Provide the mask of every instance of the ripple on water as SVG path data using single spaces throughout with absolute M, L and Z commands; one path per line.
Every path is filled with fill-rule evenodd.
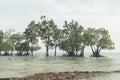
M 107 71 L 116 70 L 120 70 L 120 62 L 117 60 L 120 60 L 118 57 L 117 59 L 115 58 L 110 56 L 101 58 L 93 58 L 85 57 L 87 58 L 74 57 L 76 58 L 72 57 L 34 57 L 36 56 L 32 57 L 24 57 L 10 56 L 6 57 L 2 56 L 0 56 L 0 77 L 21 77 L 31 75 L 37 73 L 50 72 L 57 71 L 55 72 L 60 71 Z M 104 80 L 106 80 L 105 78 Z

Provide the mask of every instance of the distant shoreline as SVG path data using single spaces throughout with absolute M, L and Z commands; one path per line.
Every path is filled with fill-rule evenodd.
M 107 72 L 101 71 L 90 71 L 92 72 L 88 71 L 81 71 L 67 72 L 54 72 L 44 73 L 40 73 L 29 76 L 22 78 L 17 77 L 9 78 L 0 78 L 0 80 L 70 80 L 77 79 L 75 80 L 80 79 L 87 78 L 99 76 L 105 75 L 113 73 L 120 73 L 120 70 L 116 70 L 118 71 L 105 71 Z

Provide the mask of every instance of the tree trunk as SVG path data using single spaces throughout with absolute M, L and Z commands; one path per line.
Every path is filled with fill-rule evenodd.
M 91 49 L 94 55 L 94 50 L 92 46 L 91 45 Z
M 100 51 L 98 45 L 96 49 L 93 49 L 92 45 L 91 47 L 93 54 L 92 53 L 91 57 L 102 57 L 100 54 L 100 52 L 101 48 Z
M 55 52 L 54 56 L 56 56 L 57 45 L 56 47 L 55 45 Z
M 5 50 L 4 56 L 8 56 L 10 54 L 6 51 Z
M 18 54 L 18 56 L 23 56 L 23 52 L 21 50 Z
M 29 55 L 29 51 L 27 51 L 27 57 Z
M 49 46 L 47 44 L 46 49 L 46 57 L 50 56 L 49 55 Z
M 50 56 L 49 55 L 49 40 L 50 42 L 49 35 L 47 39 L 46 51 L 46 57 Z
M 13 55 L 13 51 L 11 51 L 11 55 Z
M 96 57 L 96 52 L 93 52 L 93 53 L 92 57 Z
M 1 52 L 0 50 L 0 55 L 2 55 Z
M 29 56 L 29 51 L 26 51 L 27 52 L 23 55 L 28 56 Z
M 84 48 L 83 48 L 80 54 L 80 57 L 84 57 Z
M 96 53 L 96 57 L 101 57 L 100 52 L 97 51 Z
M 103 57 L 102 54 L 101 56 L 99 51 L 97 51 L 93 53 L 92 57 Z
M 31 56 L 33 56 L 33 49 L 31 52 Z
M 93 57 L 100 57 L 100 53 L 98 52 L 94 52 L 93 55 Z
M 72 56 L 71 57 L 75 56 L 75 55 L 74 51 L 70 51 L 68 54 L 68 56 Z
M 93 54 L 93 57 L 104 57 L 101 55 L 100 54 L 101 49 L 98 45 L 97 48 Z

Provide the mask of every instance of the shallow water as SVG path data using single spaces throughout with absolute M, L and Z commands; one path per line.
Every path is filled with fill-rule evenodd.
M 104 55 L 108 57 L 97 58 L 87 57 L 83 58 L 77 57 L 44 57 L 38 56 L 30 57 L 32 56 L 25 57 L 9 56 L 0 56 L 0 76 L 1 78 L 8 77 L 21 77 L 31 75 L 36 73 L 40 73 L 58 71 L 62 72 L 63 71 L 105 71 L 120 70 L 120 54 L 118 53 L 105 53 Z M 88 78 L 84 80 L 87 80 L 116 80 L 120 80 L 120 74 L 115 73 L 113 74 L 108 75 L 92 78 Z

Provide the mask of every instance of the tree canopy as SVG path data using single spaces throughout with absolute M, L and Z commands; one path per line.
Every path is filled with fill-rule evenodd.
M 92 52 L 92 54 L 91 56 L 95 57 L 99 57 L 101 56 L 100 51 L 106 49 L 114 49 L 114 43 L 110 37 L 109 31 L 104 28 L 86 28 L 79 24 L 79 22 L 72 20 L 69 22 L 70 21 L 65 21 L 63 27 L 59 28 L 53 19 L 49 19 L 45 16 L 41 16 L 40 21 L 36 22 L 35 20 L 32 20 L 28 25 L 23 33 L 15 33 L 15 30 L 13 29 L 9 29 L 5 32 L 1 30 L 0 31 L 0 56 L 2 51 L 3 51 L 5 55 L 8 55 L 14 51 L 17 51 L 17 55 L 33 55 L 33 51 L 36 51 L 40 49 L 39 41 L 40 39 L 43 43 L 46 49 L 46 56 L 49 56 L 49 50 L 51 49 L 55 49 L 54 57 L 55 56 L 57 55 L 57 48 L 62 49 L 60 50 L 66 51 L 67 56 L 79 56 L 84 57 L 84 52 L 86 47 L 90 47 Z

